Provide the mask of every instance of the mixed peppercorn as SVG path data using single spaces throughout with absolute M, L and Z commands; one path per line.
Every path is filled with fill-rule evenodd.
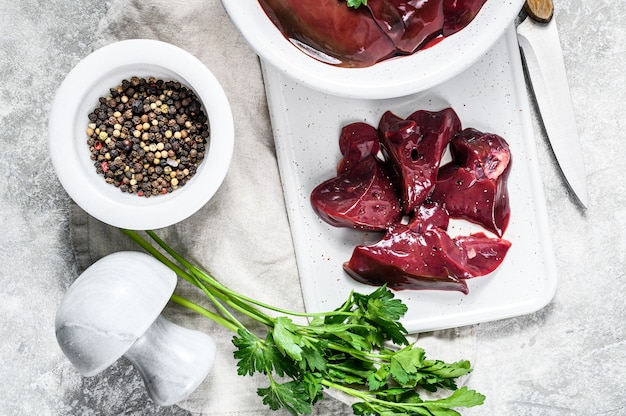
M 178 82 L 149 78 L 133 77 L 129 80 L 123 80 L 119 86 L 110 89 L 109 96 L 99 98 L 99 104 L 89 115 L 89 123 L 86 132 L 88 137 L 87 141 L 97 173 L 103 175 L 106 182 L 114 185 L 122 191 L 146 197 L 169 193 L 185 185 L 196 172 L 204 156 L 210 133 L 207 116 L 204 112 L 200 101 L 192 90 Z

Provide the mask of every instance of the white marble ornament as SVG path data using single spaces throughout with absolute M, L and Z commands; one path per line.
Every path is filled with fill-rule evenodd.
M 69 288 L 57 310 L 55 326 L 58 344 L 71 363 L 86 377 L 100 373 L 124 355 L 139 370 L 151 398 L 159 405 L 168 406 L 187 398 L 205 378 L 212 367 L 216 352 L 215 341 L 207 334 L 181 327 L 160 316 L 176 286 L 176 273 L 151 256 L 140 252 L 125 251 L 115 253 L 104 257 L 85 270 Z

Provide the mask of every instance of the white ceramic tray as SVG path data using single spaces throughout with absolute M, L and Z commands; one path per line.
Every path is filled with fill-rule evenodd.
M 437 110 L 450 106 L 458 113 L 464 127 L 473 127 L 483 131 L 499 134 L 509 142 L 513 160 L 508 184 L 511 204 L 511 220 L 504 237 L 513 244 L 500 268 L 490 275 L 468 280 L 469 294 L 432 290 L 395 292 L 410 307 L 403 321 L 409 332 L 420 332 L 466 325 L 527 314 L 540 309 L 550 302 L 556 291 L 557 275 L 531 121 L 528 98 L 518 46 L 512 26 L 485 57 L 460 75 L 444 84 L 423 92 L 403 97 L 383 100 L 357 100 L 326 95 L 298 84 L 266 63 L 262 62 L 276 147 L 305 305 L 310 312 L 337 308 L 352 290 L 367 294 L 373 287 L 354 282 L 342 269 L 342 264 L 349 259 L 355 245 L 377 241 L 379 234 L 332 227 L 321 221 L 312 210 L 309 199 L 310 193 L 315 186 L 333 176 L 340 157 L 338 139 L 341 127 L 353 121 L 364 121 L 375 126 L 386 109 L 404 118 L 417 109 Z M 456 222 L 452 232 L 466 234 L 475 229 L 464 222 Z

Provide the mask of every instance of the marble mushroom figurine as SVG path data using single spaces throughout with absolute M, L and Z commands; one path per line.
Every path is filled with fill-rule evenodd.
M 91 376 L 101 372 L 124 355 L 139 371 L 151 398 L 160 406 L 168 406 L 187 398 L 207 376 L 213 364 L 217 346 L 210 336 L 201 332 L 184 328 L 165 319 L 161 314 L 176 286 L 177 278 L 173 271 L 148 254 L 130 251 L 122 251 L 104 257 L 85 270 L 70 287 L 60 303 L 56 316 L 56 336 L 59 345 L 66 356 L 82 375 Z

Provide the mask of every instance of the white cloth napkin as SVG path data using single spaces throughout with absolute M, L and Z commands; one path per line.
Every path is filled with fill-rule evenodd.
M 219 0 L 153 0 L 149 2 L 121 0 L 109 0 L 105 17 L 101 21 L 97 30 L 96 47 L 130 38 L 151 38 L 171 43 L 188 51 L 204 62 L 221 83 L 230 101 L 235 123 L 235 149 L 231 166 L 224 183 L 213 199 L 190 219 L 156 232 L 186 257 L 201 265 L 229 287 L 263 301 L 293 310 L 303 310 L 303 302 L 276 159 L 263 81 L 258 58 L 232 24 Z M 186 327 L 204 331 L 214 336 L 218 345 L 218 354 L 214 368 L 205 381 L 188 399 L 178 405 L 194 414 L 207 416 L 287 414 L 283 412 L 270 412 L 256 393 L 256 389 L 267 384 L 263 377 L 238 376 L 233 356 L 232 333 L 207 319 L 174 305 L 168 305 L 164 313 L 170 319 Z M 71 211 L 71 234 L 79 269 L 83 269 L 110 252 L 138 248 L 116 229 L 99 222 L 74 205 Z M 454 361 L 472 356 L 474 336 L 472 327 L 429 334 L 423 338 L 429 357 Z M 331 397 L 316 405 L 314 415 L 352 415 L 350 407 Z M 203 295 L 185 282 L 180 282 L 176 293 L 201 301 Z

